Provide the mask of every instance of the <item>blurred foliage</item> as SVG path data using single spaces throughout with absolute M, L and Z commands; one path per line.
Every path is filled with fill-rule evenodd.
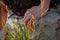
M 7 26 L 6 32 L 7 32 L 5 40 L 30 40 L 30 36 L 28 31 L 26 30 L 25 26 L 22 26 L 21 28 L 20 24 L 16 23 L 12 20 L 13 26 L 14 26 L 14 30 L 13 30 L 8 27 Z
M 4 33 L 0 39 L 1 40 L 30 40 L 30 37 L 29 30 L 26 29 L 24 23 L 23 25 L 22 18 L 20 17 L 15 15 L 11 16 L 13 13 L 13 12 L 9 10 L 8 14 L 7 18 L 8 16 L 7 20 L 6 25 L 4 32 L 5 30 L 5 35 Z

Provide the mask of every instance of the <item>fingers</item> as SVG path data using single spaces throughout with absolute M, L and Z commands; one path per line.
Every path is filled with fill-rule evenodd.
M 23 22 L 26 18 L 30 13 L 29 9 L 28 9 L 24 16 L 23 20 Z
M 24 16 L 25 17 L 21 20 L 25 23 L 23 24 L 27 26 L 28 25 L 30 20 L 31 20 L 32 16 L 32 14 L 29 9 L 28 9 Z M 34 20 L 34 17 L 33 18 Z
M 28 9 L 24 16 L 25 17 L 21 20 L 23 21 L 26 26 L 31 17 L 30 9 Z
M 25 25 L 27 25 L 31 18 L 31 12 L 25 19 L 24 21 Z
M 31 21 L 29 21 L 26 26 L 29 31 L 31 28 Z
M 34 20 L 32 18 L 30 21 L 29 19 L 29 23 L 28 21 L 26 28 L 27 26 L 27 29 L 33 31 L 34 32 L 35 31 L 33 22 Z

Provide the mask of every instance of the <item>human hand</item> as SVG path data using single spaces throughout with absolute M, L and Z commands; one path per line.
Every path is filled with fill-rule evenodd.
M 43 16 L 41 15 L 44 15 L 43 9 L 42 11 L 40 8 L 41 7 L 36 6 L 32 7 L 32 8 L 27 10 L 24 16 L 23 21 L 27 28 L 28 29 L 32 28 L 30 27 L 31 25 L 31 20 L 37 20 L 41 17 Z

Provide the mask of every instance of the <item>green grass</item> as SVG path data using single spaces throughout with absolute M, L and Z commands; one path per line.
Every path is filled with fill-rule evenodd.
M 5 40 L 30 40 L 30 36 L 29 31 L 25 28 L 24 24 L 22 27 L 21 24 L 16 23 L 12 21 L 14 27 L 14 31 L 8 27 L 6 30 L 6 34 L 7 32 Z

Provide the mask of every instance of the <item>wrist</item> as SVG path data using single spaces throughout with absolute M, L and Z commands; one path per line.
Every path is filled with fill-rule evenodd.
M 48 11 L 49 7 L 45 6 L 42 8 L 40 4 L 38 7 L 38 10 L 40 10 L 45 13 L 46 12 Z
M 49 8 L 43 8 L 43 10 L 39 4 L 38 9 L 41 13 L 39 14 L 41 14 L 40 17 L 44 16 L 45 14 L 46 16 L 46 12 L 47 12 Z
M 49 8 L 49 5 L 51 0 L 41 0 L 41 2 L 39 6 L 41 9 L 45 9 Z

